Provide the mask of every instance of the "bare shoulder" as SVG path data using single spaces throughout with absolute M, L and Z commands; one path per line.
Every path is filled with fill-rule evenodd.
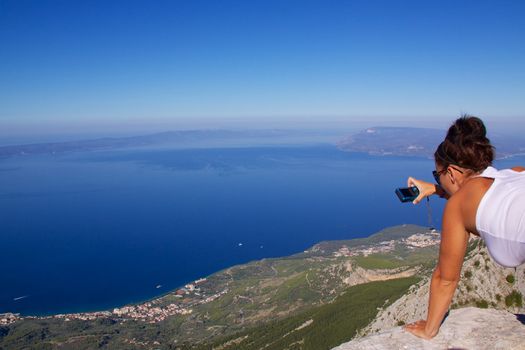
M 490 178 L 477 177 L 469 180 L 453 197 L 457 197 L 459 209 L 466 229 L 470 232 L 477 234 L 476 221 L 476 215 L 478 207 L 483 197 L 490 187 L 494 180 Z
M 519 166 L 515 166 L 517 167 L 513 167 L 512 170 L 519 172 L 521 172 L 525 171 L 525 167 Z
M 491 178 L 480 177 L 476 177 L 467 181 L 465 185 L 457 192 L 462 194 L 462 195 L 468 198 L 473 196 L 480 195 L 482 196 L 490 187 L 495 180 Z

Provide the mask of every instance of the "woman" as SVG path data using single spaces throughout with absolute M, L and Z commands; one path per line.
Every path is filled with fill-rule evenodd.
M 485 242 L 492 258 L 498 263 L 507 267 L 515 267 L 525 262 L 525 167 L 517 167 L 499 171 L 491 166 L 494 158 L 494 149 L 486 135 L 486 130 L 482 121 L 478 118 L 470 116 L 462 116 L 449 129 L 445 139 L 437 148 L 434 155 L 436 169 L 433 173 L 437 185 L 421 181 L 410 177 L 408 181 L 408 186 L 417 186 L 420 192 L 413 204 L 419 203 L 423 198 L 435 194 L 448 200 L 444 210 L 439 259 L 431 280 L 427 318 L 408 325 L 404 328 L 416 336 L 426 339 L 430 339 L 437 335 L 441 323 L 449 307 L 458 283 L 470 233 L 480 236 Z

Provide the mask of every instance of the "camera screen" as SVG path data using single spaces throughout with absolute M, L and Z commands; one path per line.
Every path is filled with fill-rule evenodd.
M 402 194 L 406 197 L 409 197 L 417 195 L 417 193 L 412 189 L 414 188 L 401 188 L 400 190 Z

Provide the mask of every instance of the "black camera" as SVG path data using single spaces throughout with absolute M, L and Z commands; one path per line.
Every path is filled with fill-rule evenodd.
M 395 191 L 396 195 L 397 195 L 401 202 L 411 202 L 418 197 L 419 193 L 419 189 L 415 186 L 411 187 L 403 188 L 397 188 Z

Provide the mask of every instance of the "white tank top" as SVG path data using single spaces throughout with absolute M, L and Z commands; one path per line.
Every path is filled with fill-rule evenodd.
M 515 267 L 525 263 L 525 172 L 519 172 L 509 169 L 499 170 L 489 166 L 478 177 L 494 178 L 494 181 L 481 200 L 476 213 L 476 227 L 480 235 L 484 239 L 491 257 L 499 264 L 506 267 Z

